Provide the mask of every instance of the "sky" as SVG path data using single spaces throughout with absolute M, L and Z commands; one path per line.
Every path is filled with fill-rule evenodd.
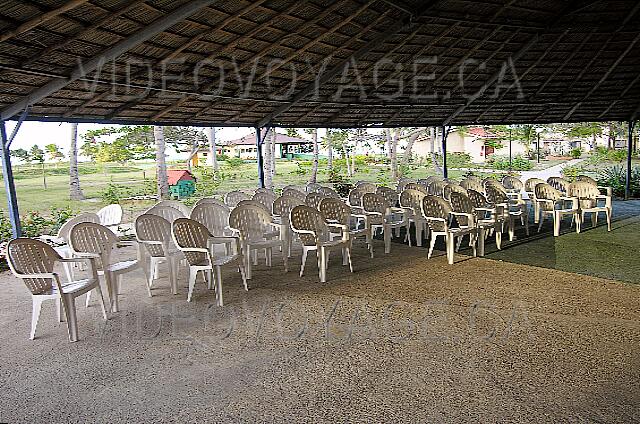
M 11 150 L 20 148 L 28 150 L 35 144 L 39 145 L 42 149 L 47 144 L 54 143 L 58 145 L 66 156 L 68 152 L 70 144 L 70 124 L 68 123 L 25 121 L 20 128 L 11 146 Z M 218 128 L 217 133 L 217 138 L 222 141 L 236 139 L 245 136 L 254 130 L 248 128 Z M 90 130 L 107 127 L 116 127 L 116 125 L 86 124 L 78 124 L 78 146 L 82 144 L 81 135 Z M 17 124 L 14 120 L 7 122 L 7 135 L 11 134 Z M 168 154 L 169 159 L 178 159 L 185 155 L 173 157 L 176 154 Z M 80 160 L 87 159 L 80 157 Z

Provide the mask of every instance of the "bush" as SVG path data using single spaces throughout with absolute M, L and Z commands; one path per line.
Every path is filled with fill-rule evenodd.
M 447 153 L 447 168 L 457 168 L 466 167 L 471 164 L 471 156 L 466 153 Z M 436 154 L 437 162 L 441 164 L 442 162 L 442 154 Z
M 342 197 L 347 197 L 349 193 L 354 186 L 346 180 L 343 175 L 339 173 L 336 169 L 332 169 L 329 174 L 328 182 L 333 184 L 333 186 L 337 193 Z
M 572 182 L 574 182 L 579 175 L 583 174 L 584 170 L 581 166 L 568 166 L 563 168 L 561 172 L 563 177 L 568 180 Z
M 309 174 L 311 165 L 310 162 L 308 164 L 303 161 L 304 162 L 296 162 L 296 168 L 291 171 L 290 174 L 295 175 L 303 176 Z
M 596 178 L 599 185 L 611 187 L 615 195 L 622 197 L 625 195 L 626 178 L 626 168 L 621 165 L 614 165 L 600 171 Z M 640 167 L 636 166 L 632 168 L 630 196 L 636 198 L 640 197 Z
M 235 157 L 229 157 L 225 162 L 228 167 L 233 168 L 237 168 L 244 164 L 245 162 L 243 159 Z
M 580 148 L 575 148 L 570 151 L 570 156 L 575 159 L 577 159 L 581 157 L 582 153 L 582 149 Z
M 513 157 L 510 165 L 509 157 L 493 155 L 489 157 L 488 162 L 491 165 L 493 169 L 500 170 L 504 170 L 527 171 L 533 169 L 533 162 L 520 155 Z
M 24 237 L 37 237 L 43 235 L 49 235 L 56 234 L 60 227 L 69 219 L 78 213 L 68 208 L 58 208 L 52 207 L 49 215 L 44 215 L 38 212 L 32 211 L 27 212 L 21 219 L 22 232 Z M 8 242 L 12 237 L 12 229 L 9 217 L 4 211 L 0 210 L 0 242 Z

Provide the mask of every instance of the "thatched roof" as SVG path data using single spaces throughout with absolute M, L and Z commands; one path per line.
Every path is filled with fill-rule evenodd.
M 416 126 L 451 124 L 628 120 L 640 113 L 640 1 L 568 0 L 443 0 L 439 1 L 393 0 L 226 0 L 2 0 L 0 10 L 0 107 L 3 119 L 19 114 L 22 106 L 33 102 L 28 118 L 50 120 L 189 125 L 244 126 L 269 123 L 295 127 Z M 104 53 L 115 52 L 125 44 L 126 50 L 96 72 L 82 76 L 82 69 Z M 169 25 L 161 19 L 181 14 L 191 4 L 197 10 Z M 127 66 L 135 88 L 127 87 Z M 219 75 L 223 66 L 225 79 L 220 85 Z M 165 78 L 183 74 L 182 81 Z

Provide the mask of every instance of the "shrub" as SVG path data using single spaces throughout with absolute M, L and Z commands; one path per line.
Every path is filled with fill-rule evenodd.
M 621 165 L 614 165 L 600 171 L 596 178 L 599 185 L 612 187 L 614 194 L 621 197 L 625 195 L 626 179 L 626 168 Z M 635 198 L 640 197 L 640 167 L 636 166 L 632 168 L 631 182 L 630 186 L 631 190 L 630 196 Z
M 493 155 L 489 157 L 488 162 L 491 165 L 493 169 L 500 170 L 506 170 L 527 171 L 533 169 L 533 163 L 529 160 L 524 157 L 519 155 L 512 158 L 511 165 L 508 157 Z
M 336 169 L 332 169 L 329 174 L 328 182 L 332 183 L 334 188 L 338 194 L 342 197 L 347 197 L 349 193 L 354 186 L 346 180 L 343 175 L 339 173 Z
M 303 176 L 309 174 L 311 165 L 310 163 L 298 162 L 296 162 L 296 168 L 291 171 L 290 174 L 295 175 Z
M 582 149 L 580 148 L 575 148 L 570 151 L 570 156 L 575 159 L 577 159 L 581 157 L 582 153 Z
M 563 177 L 568 180 L 572 182 L 576 180 L 577 176 L 581 175 L 583 172 L 583 168 L 580 166 L 568 166 L 563 168 L 561 172 Z
M 447 168 L 456 168 L 465 167 L 471 163 L 471 156 L 467 153 L 447 153 Z M 438 163 L 442 163 L 442 154 L 436 154 L 437 159 Z
M 244 164 L 245 163 L 243 159 L 235 157 L 229 157 L 225 162 L 228 167 L 233 168 L 237 168 Z

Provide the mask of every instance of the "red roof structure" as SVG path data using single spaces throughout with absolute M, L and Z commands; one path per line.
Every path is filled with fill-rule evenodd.
M 180 181 L 187 180 L 191 180 L 195 181 L 195 177 L 191 173 L 189 170 L 168 170 L 168 185 L 175 185 Z

